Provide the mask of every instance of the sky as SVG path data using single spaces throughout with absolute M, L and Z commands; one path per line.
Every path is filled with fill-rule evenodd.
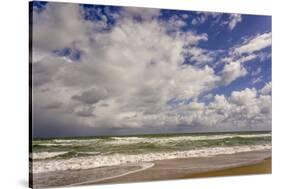
M 271 16 L 267 16 L 191 11 L 186 11 L 145 8 L 87 5 L 64 3 L 31 2 L 32 26 L 32 118 L 33 138 L 52 137 L 118 135 L 161 133 L 223 132 L 228 131 L 248 131 L 271 130 L 272 105 L 271 60 Z

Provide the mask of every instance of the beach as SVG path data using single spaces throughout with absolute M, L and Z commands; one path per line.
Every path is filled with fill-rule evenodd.
M 271 173 L 271 161 L 265 161 L 271 157 L 271 151 L 266 150 L 264 151 L 244 152 L 230 155 L 226 154 L 209 157 L 194 158 L 176 159 L 169 160 L 155 161 L 155 166 L 147 170 L 126 176 L 113 179 L 106 180 L 98 183 L 114 183 L 137 182 L 149 181 L 166 180 L 181 179 L 190 178 L 194 178 L 214 176 L 224 176 L 254 174 L 260 174 Z M 237 169 L 232 175 L 232 169 L 237 167 Z M 255 169 L 249 170 L 255 165 Z M 226 175 L 222 174 L 226 172 Z
M 39 139 L 33 141 L 33 151 L 30 155 L 31 167 L 31 175 L 33 182 L 33 187 L 37 188 L 44 187 L 77 186 L 81 185 L 100 184 L 123 183 L 193 178 L 219 176 L 243 175 L 248 174 L 262 174 L 271 172 L 271 132 L 239 132 L 237 133 L 210 133 L 188 134 L 166 134 L 150 135 L 128 136 L 118 136 L 96 137 Z
M 190 175 L 186 178 L 196 178 L 209 177 L 228 176 L 235 176 L 251 174 L 268 174 L 272 172 L 272 158 L 270 157 L 259 162 L 259 163 L 243 166 L 242 166 L 231 168 L 221 170 L 213 171 L 203 173 L 193 174 L 195 175 Z
M 162 180 L 167 180 L 191 178 L 219 176 L 244 175 L 249 174 L 262 174 L 271 173 L 271 150 L 260 150 L 256 151 L 243 152 L 232 154 L 222 154 L 206 157 L 201 157 L 179 158 L 164 160 L 158 160 L 150 162 L 145 162 L 133 164 L 125 164 L 121 165 L 100 167 L 91 169 L 72 170 L 47 172 L 43 173 L 35 173 L 33 186 L 36 188 L 41 187 L 77 186 L 82 185 L 96 184 L 119 183 L 138 182 Z

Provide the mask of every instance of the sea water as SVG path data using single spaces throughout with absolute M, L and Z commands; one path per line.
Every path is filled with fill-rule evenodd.
M 127 136 L 88 137 L 82 138 L 64 138 L 42 139 L 33 140 L 32 145 L 33 153 L 29 155 L 33 162 L 33 172 L 38 173 L 62 170 L 88 169 L 97 167 L 118 165 L 132 163 L 137 163 L 168 159 L 195 157 L 205 157 L 223 154 L 229 154 L 261 150 L 267 150 L 271 149 L 271 132 L 241 132 L 237 133 L 216 133 L 194 134 L 173 134 L 151 135 Z

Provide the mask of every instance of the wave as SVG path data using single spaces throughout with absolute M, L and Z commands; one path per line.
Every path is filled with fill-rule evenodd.
M 271 133 L 266 133 L 264 134 L 226 134 L 204 135 L 199 135 L 191 136 L 193 135 L 181 136 L 170 136 L 146 137 L 108 137 L 104 138 L 82 139 L 62 139 L 40 140 L 34 140 L 33 143 L 34 145 L 51 146 L 64 146 L 79 145 L 98 144 L 98 143 L 114 145 L 123 145 L 139 143 L 165 143 L 181 141 L 190 141 L 211 140 L 224 139 L 236 137 L 247 138 L 267 137 L 271 137 Z
M 44 152 L 32 153 L 31 155 L 33 160 L 38 160 L 50 158 L 56 157 L 67 153 L 69 152 L 65 151 L 63 152 Z
M 152 153 L 172 151 L 182 151 L 193 150 L 212 147 L 222 147 L 258 145 L 271 144 L 271 134 L 221 134 L 218 135 L 183 136 L 139 137 L 110 137 L 99 139 L 61 139 L 38 141 L 34 141 L 33 146 L 33 154 L 32 158 L 35 160 L 50 159 L 67 159 L 77 157 L 101 155 L 118 154 L 135 154 Z
M 234 134 L 236 135 L 230 134 L 221 134 L 219 135 L 212 135 L 192 136 L 186 136 L 166 137 L 158 137 L 154 138 L 140 137 L 110 137 L 115 140 L 106 141 L 105 143 L 107 144 L 116 145 L 122 145 L 138 143 L 161 143 L 163 144 L 171 142 L 184 141 L 191 141 L 210 140 L 214 140 L 231 138 L 236 137 L 244 138 L 271 137 L 271 134 Z
M 130 163 L 149 162 L 157 160 L 171 159 L 180 158 L 201 157 L 205 157 L 217 155 L 222 154 L 232 154 L 241 152 L 245 152 L 263 150 L 271 150 L 271 144 L 265 144 L 263 145 L 246 145 L 242 146 L 220 147 L 215 147 L 203 148 L 192 150 L 181 151 L 165 152 L 158 152 L 138 154 L 122 154 L 100 155 L 90 156 L 78 157 L 66 159 L 55 159 L 51 160 L 37 161 L 33 162 L 33 172 L 36 173 L 48 172 L 64 170 L 68 170 L 87 169 L 100 167 L 105 166 L 110 166 L 126 164 Z
M 70 152 L 66 151 L 62 151 L 64 152 L 36 152 L 32 153 L 32 159 L 35 160 L 43 160 L 55 158 L 69 158 L 81 156 L 92 156 L 100 154 L 100 152 L 78 152 L 80 151 L 75 152 L 71 151 Z

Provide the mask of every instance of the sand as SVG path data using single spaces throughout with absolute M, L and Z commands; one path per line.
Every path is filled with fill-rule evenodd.
M 263 151 L 245 152 L 233 154 L 218 155 L 210 157 L 192 158 L 176 159 L 168 160 L 154 161 L 155 165 L 151 168 L 137 173 L 103 181 L 104 182 L 92 183 L 93 184 L 115 183 L 138 182 L 164 180 L 182 179 L 189 178 L 195 178 L 202 177 L 206 174 L 206 176 L 217 176 L 230 176 L 232 171 L 230 168 L 239 167 L 239 169 L 235 170 L 234 175 L 257 174 L 271 173 L 271 161 L 263 161 L 271 157 L 271 150 L 265 150 Z M 224 172 L 218 172 L 224 170 L 225 170 L 226 175 L 223 175 Z M 255 169 L 251 168 L 255 164 Z
M 79 184 L 85 184 L 89 181 L 98 181 L 103 179 L 104 178 L 109 178 L 115 175 L 124 175 L 122 174 L 133 172 L 137 170 L 141 169 L 141 166 L 135 165 L 136 166 L 131 165 L 133 166 L 117 166 L 103 167 L 92 169 L 82 170 L 60 171 L 51 172 L 45 173 L 40 173 L 34 174 L 33 181 L 33 187 L 37 188 L 46 187 L 72 186 Z
M 272 158 L 268 158 L 256 164 L 238 167 L 221 170 L 216 171 L 212 171 L 204 173 L 200 173 L 191 175 L 187 175 L 186 178 L 194 178 L 209 177 L 228 176 L 236 176 L 241 175 L 241 172 L 243 175 L 256 174 L 268 174 L 272 172 Z
M 134 164 L 128 165 L 103 167 L 83 170 L 79 170 L 57 171 L 45 173 L 40 173 L 34 174 L 34 187 L 41 187 L 79 185 L 104 184 L 109 183 L 143 182 L 147 181 L 166 180 L 192 178 L 218 176 L 244 175 L 247 174 L 258 174 L 271 173 L 271 150 L 263 150 L 261 151 L 244 152 L 233 154 L 227 154 L 208 157 L 186 158 L 179 159 L 159 160 L 151 162 L 155 166 L 151 166 L 144 170 L 142 164 Z

